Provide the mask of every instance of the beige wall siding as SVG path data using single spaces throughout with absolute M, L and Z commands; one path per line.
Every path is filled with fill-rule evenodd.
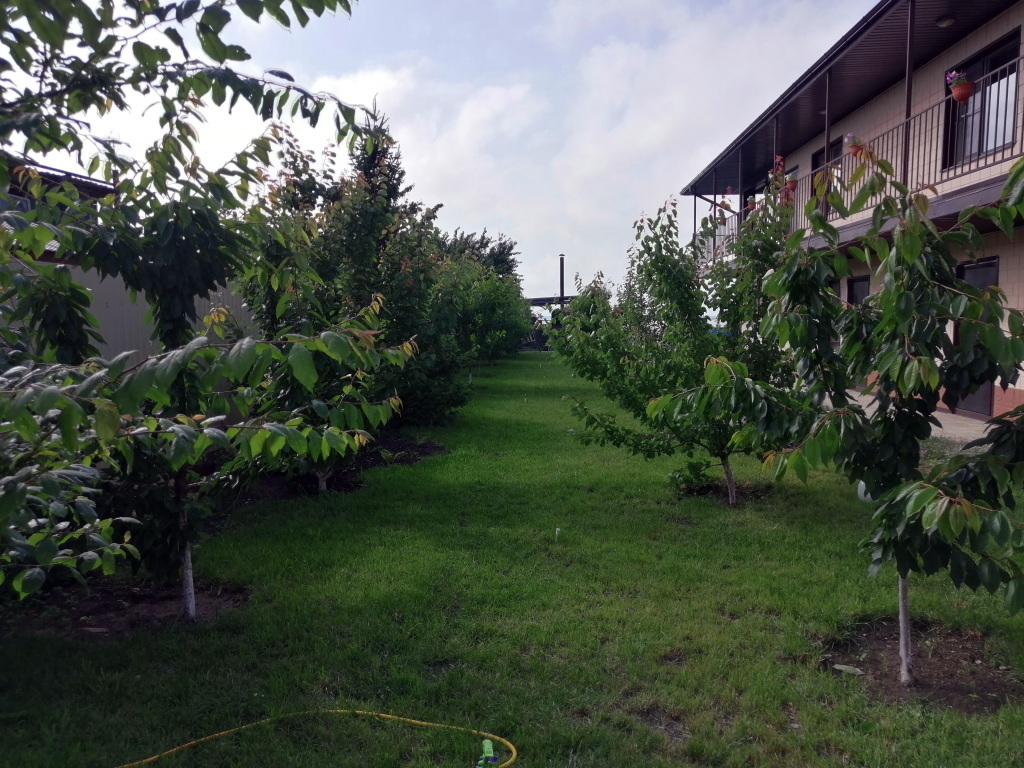
M 87 272 L 72 266 L 72 277 L 88 289 L 92 297 L 91 311 L 97 319 L 104 342 L 99 345 L 101 357 L 109 359 L 124 351 L 137 351 L 144 355 L 154 354 L 160 351 L 160 345 L 151 339 L 153 327 L 146 319 L 149 308 L 141 294 L 133 304 L 123 283 L 115 278 L 102 279 L 94 272 Z M 255 333 L 255 328 L 242 297 L 226 289 L 208 298 L 196 301 L 199 318 L 198 329 L 203 328 L 202 319 L 215 307 L 228 308 L 246 333 Z
M 994 233 L 984 236 L 984 249 L 978 257 L 999 256 L 999 287 L 1007 294 L 1007 304 L 1011 307 L 1018 309 L 1024 309 L 1024 243 L 1020 239 L 1008 241 L 1002 233 Z

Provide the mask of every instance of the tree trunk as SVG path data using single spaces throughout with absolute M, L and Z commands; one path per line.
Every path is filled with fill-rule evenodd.
M 185 620 L 190 623 L 194 623 L 197 619 L 196 604 L 193 575 L 191 543 L 186 543 L 185 549 L 183 554 L 182 569 L 182 589 L 184 616 Z
M 722 466 L 724 473 L 728 496 L 728 506 L 734 506 L 737 504 L 737 489 L 735 479 L 732 472 L 730 461 L 728 455 L 721 457 Z
M 193 572 L 191 544 L 186 540 L 182 558 L 182 594 L 184 619 L 190 623 L 195 623 L 197 616 Z M 179 509 L 179 528 L 182 536 L 187 536 L 188 522 L 188 514 L 185 505 L 185 499 L 187 492 L 187 467 L 182 467 L 177 473 L 174 483 L 175 500 Z
M 899 579 L 899 644 L 900 666 L 900 681 L 903 686 L 908 687 L 915 685 L 912 669 L 912 653 L 908 593 L 908 582 L 902 575 Z
M 328 491 L 327 483 L 333 474 L 334 470 L 333 468 L 324 472 L 316 472 L 317 479 L 318 493 L 324 493 Z

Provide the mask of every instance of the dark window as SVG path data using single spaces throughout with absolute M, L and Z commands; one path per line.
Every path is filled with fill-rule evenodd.
M 969 262 L 959 265 L 957 269 L 957 276 L 977 288 L 982 289 L 998 285 L 998 257 L 990 257 L 973 262 Z
M 998 257 L 991 257 L 974 262 L 963 263 L 957 267 L 957 276 L 975 287 L 983 290 L 998 285 L 999 275 L 998 271 L 999 263 Z M 978 390 L 962 398 L 955 410 L 984 417 L 992 416 L 993 396 L 993 388 L 992 384 L 981 385 Z M 959 324 L 953 330 L 958 342 Z
M 836 162 L 840 159 L 843 153 L 843 140 L 840 138 L 830 142 L 827 162 L 825 155 L 825 148 L 823 147 L 812 154 L 812 159 L 811 166 L 814 171 L 818 171 L 828 163 Z
M 975 82 L 975 92 L 965 105 L 948 98 L 946 102 L 946 134 L 944 167 L 948 169 L 957 167 L 990 153 L 1012 145 L 1015 138 L 1018 74 L 1018 59 L 1020 55 L 1020 30 L 953 69 L 964 72 L 968 80 Z
M 859 305 L 867 298 L 870 292 L 870 276 L 864 276 L 860 277 L 852 277 L 847 280 L 847 300 L 850 305 Z

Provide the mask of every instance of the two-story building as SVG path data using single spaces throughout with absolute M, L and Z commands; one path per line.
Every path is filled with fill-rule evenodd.
M 726 199 L 730 210 L 717 208 L 718 238 L 730 238 L 747 213 L 745 201 L 762 193 L 776 156 L 785 157 L 785 170 L 796 176 L 794 228 L 807 227 L 803 212 L 817 174 L 823 172 L 836 179 L 850 176 L 858 161 L 843 143 L 849 133 L 893 165 L 897 178 L 913 187 L 932 185 L 937 189 L 928 214 L 939 223 L 954 221 L 962 208 L 996 202 L 1011 165 L 1024 155 L 1024 132 L 1020 57 L 1024 0 L 882 0 L 750 125 L 680 192 L 697 200 L 716 208 Z M 979 259 L 962 264 L 963 278 L 980 287 L 999 285 L 1013 307 L 1024 308 L 1024 240 L 1010 240 L 979 221 L 986 245 Z M 1024 382 L 1007 390 L 987 388 L 964 401 L 958 411 L 985 418 L 1024 404 Z M 873 290 L 875 277 L 868 265 L 856 264 L 853 276 L 842 280 L 837 290 L 844 301 L 860 302 Z M 844 221 L 831 213 L 846 243 L 868 230 L 869 210 Z M 946 80 L 947 72 L 963 72 L 975 88 L 964 104 L 954 99 Z

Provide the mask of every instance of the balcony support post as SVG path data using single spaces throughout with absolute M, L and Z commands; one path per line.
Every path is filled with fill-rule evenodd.
M 824 130 L 825 154 L 825 165 L 828 166 L 832 160 L 830 155 L 831 133 L 831 87 L 832 71 L 830 67 L 825 73 L 825 94 L 824 119 L 825 123 Z M 812 173 L 816 169 L 811 169 Z
M 910 147 L 910 134 L 912 110 L 913 88 L 913 64 L 914 33 L 916 10 L 916 0 L 907 0 L 908 18 L 906 36 L 905 81 L 905 110 L 902 141 L 902 159 L 900 173 L 900 182 L 907 186 L 909 177 Z
M 742 150 L 742 143 L 737 150 L 738 156 L 738 186 L 737 223 L 741 223 L 745 220 L 746 204 L 744 192 L 744 174 Z
M 717 168 L 713 171 L 712 178 L 712 192 L 711 196 L 713 201 L 712 214 L 712 240 L 712 259 L 717 251 L 717 231 L 718 227 L 717 218 Z
M 824 144 L 824 168 L 823 173 L 827 181 L 826 194 L 832 190 L 833 177 L 831 166 L 833 159 L 831 155 L 831 129 L 832 125 L 831 104 L 831 89 L 832 71 L 831 67 L 825 71 L 825 115 Z M 821 203 L 820 207 L 826 218 L 830 218 L 831 210 L 826 197 Z M 816 169 L 812 168 L 810 182 L 811 188 L 808 192 L 808 198 L 814 194 L 814 173 Z

